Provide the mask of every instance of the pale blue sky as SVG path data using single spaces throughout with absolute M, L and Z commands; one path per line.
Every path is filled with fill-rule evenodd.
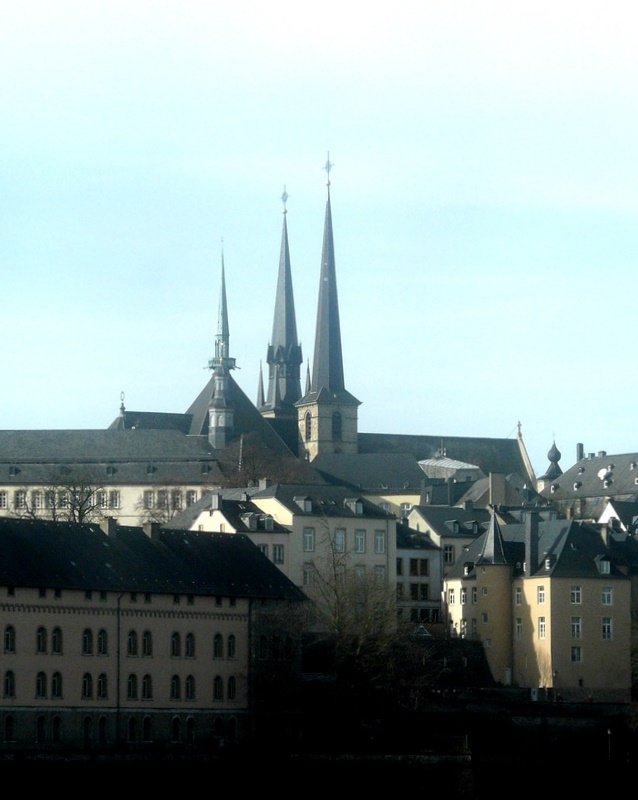
M 536 472 L 542 474 L 554 434 L 566 468 L 574 461 L 577 441 L 588 451 L 638 451 L 633 403 L 638 237 L 638 13 L 631 2 L 348 2 L 309 5 L 296 2 L 45 2 L 0 0 L 0 254 L 2 266 L 3 379 L 0 385 L 0 428 L 106 427 L 116 414 L 122 389 L 129 409 L 183 412 L 204 384 L 216 326 L 221 242 L 223 238 L 233 354 L 241 368 L 235 378 L 253 400 L 270 336 L 282 221 L 280 194 L 287 185 L 289 234 L 299 333 L 305 358 L 312 358 L 324 207 L 326 152 L 330 150 L 335 245 L 347 388 L 361 400 L 360 431 L 513 437 L 519 420 Z

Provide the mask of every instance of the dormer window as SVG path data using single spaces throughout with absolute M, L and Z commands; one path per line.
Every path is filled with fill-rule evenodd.
M 576 491 L 582 486 L 582 482 L 580 481 L 576 481 L 575 483 L 574 481 L 573 487 L 574 491 Z
M 363 502 L 359 499 L 350 498 L 345 500 L 345 505 L 356 515 L 363 515 Z
M 306 513 L 312 513 L 312 502 L 310 498 L 305 496 L 297 496 L 293 498 L 294 502 L 298 505 L 301 510 Z
M 607 559 L 601 559 L 599 563 L 599 569 L 600 573 L 606 575 L 610 574 L 610 561 Z

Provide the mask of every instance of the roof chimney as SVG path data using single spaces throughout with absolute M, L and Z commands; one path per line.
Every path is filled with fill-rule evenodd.
M 100 521 L 100 526 L 106 535 L 110 537 L 114 537 L 117 535 L 118 527 L 118 523 L 116 517 L 105 517 Z
M 152 540 L 158 540 L 160 536 L 161 523 L 156 521 L 152 521 L 150 522 L 146 522 L 142 525 L 145 534 Z
M 221 493 L 213 493 L 211 496 L 211 510 L 217 510 L 221 509 L 222 503 L 222 497 Z
M 528 511 L 525 516 L 525 576 L 530 577 L 535 573 L 538 567 L 538 544 L 539 514 L 535 511 Z
M 579 461 L 583 459 L 584 457 L 584 444 L 582 443 L 577 443 L 576 448 L 576 460 Z

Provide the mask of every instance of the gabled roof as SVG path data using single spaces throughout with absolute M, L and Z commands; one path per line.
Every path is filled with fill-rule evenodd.
M 2 518 L 0 522 L 0 585 L 22 587 L 53 587 L 61 589 L 152 592 L 175 594 L 179 593 L 263 598 L 302 599 L 303 595 L 259 550 L 247 536 L 164 530 L 148 538 L 140 528 L 120 527 L 115 534 L 107 536 L 97 525 Z
M 316 516 L 361 517 L 388 519 L 394 519 L 393 515 L 385 512 L 378 506 L 359 495 L 353 493 L 348 487 L 313 484 L 275 484 L 253 493 L 252 497 L 258 505 L 261 498 L 275 498 L 280 502 L 290 511 L 296 515 Z M 294 498 L 310 498 L 312 511 L 304 511 L 303 505 Z M 362 513 L 358 515 L 353 508 L 355 502 L 360 502 Z
M 412 455 L 405 453 L 392 453 L 386 454 L 366 453 L 364 454 L 320 454 L 312 461 L 312 465 L 326 480 L 370 492 L 388 490 L 403 490 L 412 493 L 419 492 L 426 478 Z
M 621 496 L 625 499 L 634 499 L 638 494 L 638 453 L 614 454 L 600 454 L 582 458 L 540 491 L 542 495 L 553 500 L 569 500 L 587 497 L 616 497 Z
M 464 538 L 475 536 L 479 536 L 481 532 L 485 530 L 491 519 L 490 513 L 487 509 L 481 508 L 466 509 L 457 507 L 443 506 L 418 505 L 413 507 L 410 513 L 420 515 L 436 535 L 448 538 L 456 536 Z M 478 525 L 478 533 L 475 529 L 475 524 Z

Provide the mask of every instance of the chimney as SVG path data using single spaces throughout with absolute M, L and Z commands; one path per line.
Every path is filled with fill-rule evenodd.
M 217 510 L 221 509 L 222 503 L 222 497 L 221 493 L 213 493 L 211 496 L 211 510 Z
M 525 516 L 525 576 L 530 577 L 535 573 L 538 567 L 538 546 L 539 514 L 535 511 L 528 511 Z
M 149 522 L 145 522 L 142 526 L 145 534 L 152 540 L 158 540 L 160 537 L 161 523 L 154 521 Z
M 118 523 L 116 517 L 105 517 L 100 521 L 100 526 L 106 535 L 110 537 L 114 537 L 117 535 L 118 527 Z
M 584 444 L 582 443 L 577 443 L 576 448 L 576 460 L 579 461 L 583 459 L 584 457 Z
M 489 472 L 489 496 L 488 503 L 493 506 L 504 505 L 505 501 L 506 488 L 505 475 L 501 473 L 493 473 Z
M 262 478 L 260 479 L 259 480 L 259 490 L 264 490 L 268 488 L 272 485 L 272 481 L 270 479 L 266 478 Z

